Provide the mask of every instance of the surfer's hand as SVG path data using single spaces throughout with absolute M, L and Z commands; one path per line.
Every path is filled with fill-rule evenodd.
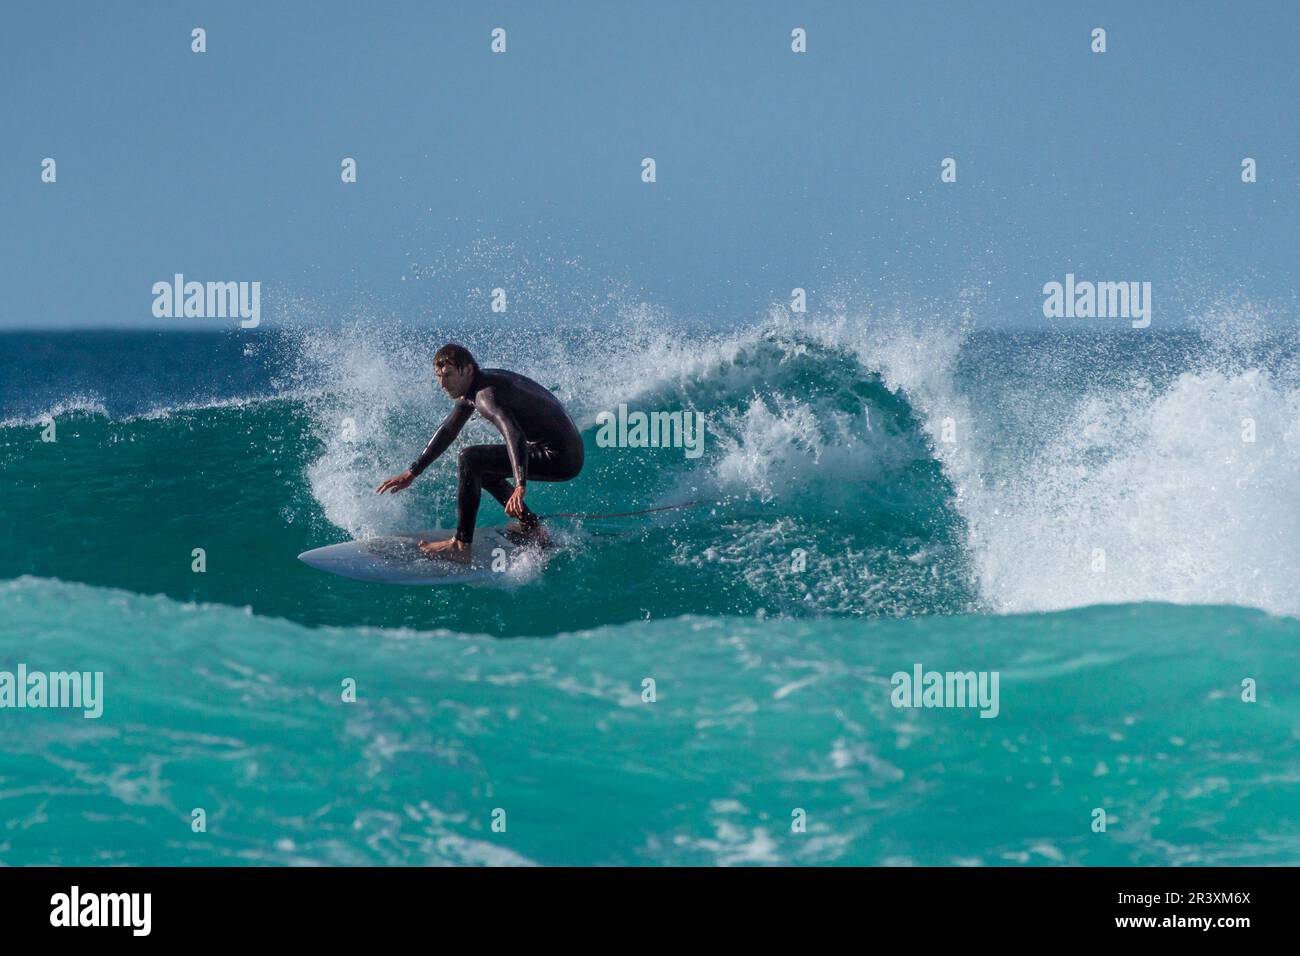
M 408 470 L 398 475 L 387 479 L 376 489 L 376 493 L 381 494 L 386 492 L 395 493 L 404 489 L 413 483 L 415 476 Z
M 519 485 L 514 490 L 505 505 L 504 510 L 509 517 L 521 519 L 525 512 L 524 498 L 525 494 L 525 485 Z

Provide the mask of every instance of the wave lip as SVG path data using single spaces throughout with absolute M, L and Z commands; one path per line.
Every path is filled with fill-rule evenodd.
M 44 411 L 33 416 L 12 416 L 0 420 L 0 428 L 4 429 L 32 427 L 42 427 L 52 420 L 56 421 L 72 417 L 89 417 L 94 416 L 108 418 L 109 414 L 102 400 L 93 396 L 70 396 L 54 403 Z

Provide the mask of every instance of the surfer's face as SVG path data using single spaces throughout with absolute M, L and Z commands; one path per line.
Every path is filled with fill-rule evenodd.
M 453 398 L 460 398 L 466 394 L 473 379 L 473 365 L 468 365 L 463 368 L 457 366 L 449 360 L 444 359 L 435 363 L 435 373 L 442 388 Z

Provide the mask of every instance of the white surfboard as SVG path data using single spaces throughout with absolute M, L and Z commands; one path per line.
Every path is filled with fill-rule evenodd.
M 445 541 L 455 533 L 450 530 L 403 533 L 335 544 L 307 551 L 297 557 L 307 565 L 329 573 L 361 581 L 403 585 L 436 585 L 480 582 L 501 577 L 514 563 L 511 559 L 522 549 L 541 557 L 548 548 L 505 527 L 480 527 L 475 529 L 470 562 L 464 563 L 450 559 L 427 555 L 418 548 L 419 541 Z

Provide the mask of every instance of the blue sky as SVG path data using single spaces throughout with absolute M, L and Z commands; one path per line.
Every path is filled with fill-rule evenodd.
M 0 328 L 90 326 L 180 327 L 151 315 L 151 284 L 180 272 L 190 279 L 262 281 L 265 316 L 318 323 L 368 313 L 414 322 L 489 311 L 485 290 L 504 284 L 520 321 L 580 318 L 609 293 L 713 325 L 747 324 L 802 285 L 815 311 L 836 293 L 949 306 L 974 289 L 981 325 L 1041 326 L 1042 285 L 1072 271 L 1082 278 L 1152 281 L 1159 324 L 1224 298 L 1280 305 L 1275 315 L 1293 316 L 1300 215 L 1300 127 L 1293 116 L 1300 87 L 1300 3 L 1179 2 L 801 3 L 718 2 L 277 3 L 57 3 L 10 5 L 3 12 L 0 177 Z M 359 182 L 340 183 L 342 157 L 357 158 Z M 809 53 L 790 52 L 790 30 L 807 28 Z M 1258 160 L 1259 183 L 1239 182 L 1244 156 Z M 490 30 L 507 29 L 508 53 L 489 52 Z M 208 53 L 190 52 L 192 27 L 207 29 Z M 40 183 L 40 161 L 57 159 L 58 183 Z M 1105 27 L 1109 52 L 1091 53 L 1089 32 Z M 658 183 L 639 181 L 644 156 L 658 161 Z M 958 182 L 940 183 L 940 161 L 957 159 Z

